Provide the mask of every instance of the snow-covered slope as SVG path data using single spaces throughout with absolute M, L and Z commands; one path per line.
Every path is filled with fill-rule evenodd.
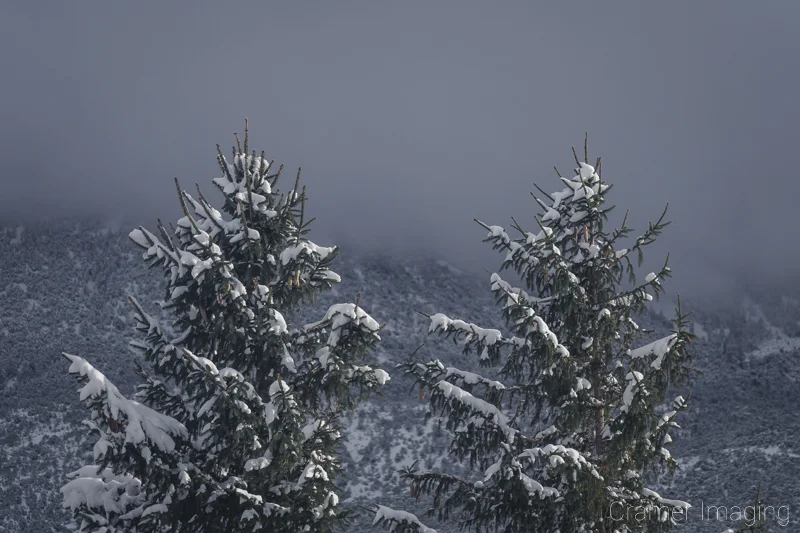
M 133 354 L 125 346 L 133 331 L 126 295 L 133 294 L 144 304 L 162 298 L 160 273 L 146 270 L 124 232 L 105 230 L 95 225 L 53 224 L 44 226 L 0 229 L 0 270 L 2 274 L 0 316 L 0 532 L 63 531 L 59 489 L 66 473 L 88 462 L 91 448 L 79 423 L 85 415 L 60 352 L 79 354 L 100 368 L 127 393 L 136 383 Z M 701 520 L 699 505 L 748 505 L 760 484 L 769 504 L 800 509 L 800 407 L 800 360 L 800 305 L 788 294 L 762 294 L 743 299 L 740 307 L 712 311 L 697 309 L 696 376 L 693 383 L 690 415 L 685 418 L 673 454 L 686 465 L 660 492 L 693 502 L 696 512 L 685 531 L 719 532 L 736 524 Z M 375 319 L 388 322 L 379 356 L 388 370 L 427 340 L 418 356 L 438 358 L 467 370 L 477 367 L 451 344 L 426 337 L 428 321 L 417 310 L 427 313 L 441 312 L 489 327 L 502 326 L 489 291 L 488 275 L 475 279 L 463 269 L 434 258 L 397 259 L 360 255 L 345 248 L 336 269 L 345 281 L 318 306 L 323 308 L 332 300 L 351 299 L 360 291 L 362 305 Z M 350 466 L 342 481 L 346 499 L 356 503 L 421 511 L 397 476 L 396 469 L 419 459 L 423 466 L 458 470 L 446 457 L 447 437 L 434 420 L 424 424 L 425 404 L 409 392 L 409 382 L 395 373 L 384 398 L 359 410 L 347 421 L 343 453 Z M 640 324 L 661 329 L 670 326 L 660 313 L 641 318 Z M 367 515 L 353 527 L 353 531 L 371 531 Z M 449 530 L 430 521 L 440 532 Z

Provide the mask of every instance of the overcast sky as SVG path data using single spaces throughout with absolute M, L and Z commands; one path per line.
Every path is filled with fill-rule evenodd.
M 604 178 L 616 185 L 610 199 L 641 229 L 669 201 L 672 224 L 655 253 L 671 250 L 677 283 L 691 289 L 725 286 L 735 279 L 777 278 L 797 272 L 797 158 L 800 2 L 750 2 L 529 2 L 261 2 L 255 3 L 38 1 L 4 3 L 0 9 L 0 143 L 2 195 L 0 203 L 6 222 L 59 216 L 102 215 L 147 224 L 157 216 L 172 220 L 178 215 L 172 177 L 177 175 L 188 189 L 197 181 L 211 191 L 217 141 L 230 150 L 234 131 L 242 132 L 244 116 L 250 119 L 251 145 L 292 169 L 302 165 L 320 240 L 359 242 L 383 252 L 438 250 L 457 266 L 495 268 L 499 259 L 489 253 L 473 217 L 504 225 L 512 215 L 529 226 L 537 212 L 528 194 L 534 181 L 547 190 L 560 189 L 552 165 L 568 173 L 574 165 L 570 146 L 582 147 L 584 131 L 589 131 L 590 157 L 603 156 Z

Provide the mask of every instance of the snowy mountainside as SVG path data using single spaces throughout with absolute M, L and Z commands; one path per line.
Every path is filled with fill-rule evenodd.
M 132 293 L 152 311 L 162 295 L 161 271 L 147 271 L 124 231 L 102 229 L 100 225 L 74 223 L 0 228 L 0 271 L 2 275 L 0 318 L 0 532 L 64 531 L 59 490 L 65 474 L 91 461 L 91 445 L 79 423 L 87 414 L 78 401 L 76 384 L 68 375 L 61 351 L 79 354 L 106 373 L 127 394 L 138 381 L 127 341 L 133 336 L 131 308 L 125 298 Z M 685 467 L 671 479 L 660 480 L 662 495 L 689 500 L 695 507 L 685 531 L 721 531 L 736 524 L 716 522 L 700 516 L 699 505 L 751 505 L 757 485 L 762 487 L 768 504 L 790 506 L 793 513 L 800 513 L 800 420 L 798 380 L 800 376 L 800 302 L 789 294 L 761 294 L 743 298 L 741 306 L 718 310 L 695 308 L 695 365 L 700 372 L 693 379 L 690 414 L 683 418 L 673 453 Z M 421 313 L 441 312 L 491 328 L 503 325 L 489 289 L 488 275 L 476 278 L 440 260 L 356 256 L 346 248 L 334 268 L 344 281 L 302 316 L 313 320 L 333 301 L 352 301 L 360 291 L 362 306 L 379 322 L 387 321 L 378 357 L 393 378 L 383 398 L 361 408 L 344 422 L 343 453 L 347 463 L 342 482 L 345 499 L 371 508 L 377 503 L 418 512 L 425 509 L 414 502 L 395 470 L 419 459 L 421 466 L 459 471 L 446 457 L 447 435 L 434 420 L 424 423 L 426 404 L 409 391 L 410 382 L 393 370 L 394 364 L 406 359 L 423 342 L 418 358 L 437 358 L 467 371 L 477 368 L 474 360 L 461 355 L 458 346 L 426 336 L 428 321 Z M 664 331 L 670 324 L 657 311 L 639 320 L 642 325 Z M 352 531 L 372 531 L 365 512 Z M 448 532 L 430 518 L 429 525 Z

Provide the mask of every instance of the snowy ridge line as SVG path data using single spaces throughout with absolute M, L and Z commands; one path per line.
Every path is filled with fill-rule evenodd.
M 761 446 L 754 446 L 733 447 L 725 448 L 720 451 L 723 453 L 729 454 L 742 453 L 757 453 L 762 454 L 768 457 L 779 456 L 785 456 L 794 459 L 800 459 L 800 453 L 796 453 L 785 450 L 779 446 L 773 445 L 763 447 Z
M 754 359 L 759 360 L 783 352 L 794 352 L 800 350 L 800 337 L 790 337 L 780 328 L 775 326 L 768 322 L 762 311 L 759 309 L 760 316 L 757 317 L 763 321 L 768 331 L 772 332 L 772 338 L 764 341 L 754 350 L 746 354 L 746 360 Z

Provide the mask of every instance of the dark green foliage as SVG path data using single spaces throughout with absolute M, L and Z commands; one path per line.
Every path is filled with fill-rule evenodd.
M 663 498 L 645 486 L 653 473 L 672 471 L 676 465 L 666 448 L 677 415 L 688 403 L 678 396 L 666 413 L 660 412 L 670 387 L 686 383 L 691 358 L 686 349 L 693 337 L 679 303 L 671 335 L 648 344 L 649 332 L 633 321 L 662 290 L 661 282 L 671 275 L 666 261 L 661 269 L 637 283 L 635 261 L 641 266 L 644 247 L 654 242 L 666 226 L 665 213 L 627 248 L 621 247 L 632 231 L 626 224 L 610 232 L 605 229 L 608 211 L 604 199 L 610 188 L 593 167 L 576 159 L 576 176 L 570 180 L 559 176 L 566 188 L 536 201 L 544 210 L 536 235 L 513 223 L 520 236 L 512 239 L 504 228 L 477 222 L 489 232 L 486 241 L 506 255 L 503 265 L 524 287 L 516 287 L 496 273 L 491 275 L 492 290 L 501 306 L 507 332 L 484 328 L 440 314 L 430 316 L 430 331 L 464 346 L 464 354 L 476 354 L 482 367 L 494 370 L 496 376 L 487 378 L 433 361 L 426 363 L 412 360 L 400 366 L 415 379 L 421 395 L 430 398 L 430 416 L 441 417 L 453 435 L 449 454 L 455 459 L 479 470 L 473 480 L 408 467 L 402 474 L 410 483 L 412 494 L 432 496 L 431 515 L 480 531 L 556 533 L 610 533 L 614 531 L 659 531 L 686 518 L 684 503 Z M 641 508 L 642 513 L 626 513 L 621 519 L 610 512 L 616 506 Z M 415 530 L 418 526 L 401 518 L 389 522 Z
M 313 324 L 291 326 L 292 313 L 341 280 L 330 268 L 338 249 L 319 247 L 305 237 L 311 221 L 305 217 L 306 191 L 299 186 L 299 170 L 293 188 L 283 193 L 276 188 L 281 172 L 270 173 L 272 164 L 254 153 L 248 155 L 248 136 L 238 149 L 230 165 L 218 149 L 221 177 L 213 181 L 225 197 L 221 214 L 198 189 L 197 199 L 176 185 L 185 216 L 168 229 L 159 221 L 157 237 L 142 226 L 129 235 L 152 267 L 162 267 L 167 282 L 161 308 L 173 318 L 166 326 L 132 297 L 139 340 L 131 343 L 150 365 L 138 365 L 142 379 L 136 402 L 126 399 L 107 379 L 81 358 L 70 356 L 71 370 L 84 385 L 82 397 L 92 411 L 91 428 L 101 436 L 94 450 L 98 465 L 82 469 L 63 490 L 83 531 L 181 531 L 204 532 L 253 531 L 328 531 L 347 522 L 349 512 L 340 510 L 334 479 L 341 469 L 337 454 L 340 412 L 353 407 L 389 379 L 384 371 L 370 365 L 370 353 L 379 340 L 379 326 L 357 303 L 332 305 L 321 319 Z

